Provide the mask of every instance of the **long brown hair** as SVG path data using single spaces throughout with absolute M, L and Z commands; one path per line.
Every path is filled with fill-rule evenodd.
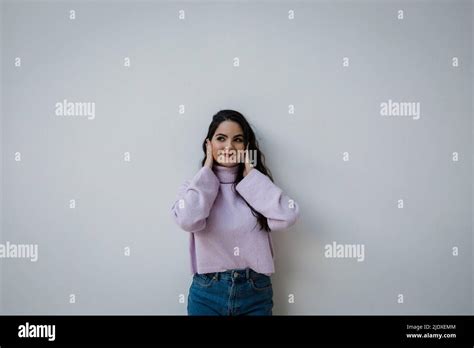
M 249 145 L 249 151 L 253 151 L 256 153 L 254 167 L 262 173 L 270 178 L 271 181 L 274 182 L 273 178 L 269 169 L 265 165 L 265 157 L 259 148 L 258 142 L 250 125 L 242 114 L 234 110 L 221 110 L 214 115 L 211 123 L 210 123 L 207 135 L 203 142 L 202 147 L 204 153 L 204 157 L 201 164 L 203 167 L 206 160 L 206 139 L 211 140 L 220 123 L 224 121 L 233 121 L 237 123 L 241 126 L 243 133 L 245 148 Z M 269 233 L 271 230 L 268 225 L 267 218 L 250 206 L 244 199 L 244 200 L 251 210 L 253 215 L 257 218 L 257 223 L 260 224 L 260 229 L 263 229 Z M 237 175 L 232 187 L 234 191 L 238 194 L 234 187 L 244 178 L 243 174 L 245 167 L 245 163 L 238 163 L 239 169 L 238 167 Z

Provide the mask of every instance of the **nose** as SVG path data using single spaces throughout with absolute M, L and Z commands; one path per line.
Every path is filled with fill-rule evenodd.
M 233 150 L 232 142 L 229 140 L 228 139 L 225 145 L 225 148 L 229 150 Z

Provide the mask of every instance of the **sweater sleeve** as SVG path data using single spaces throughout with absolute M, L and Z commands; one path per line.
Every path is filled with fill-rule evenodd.
M 237 184 L 236 189 L 245 200 L 257 211 L 266 217 L 269 226 L 272 231 L 277 230 L 281 230 L 289 227 L 295 223 L 299 216 L 299 205 L 289 197 L 265 175 L 255 168 L 254 168 Z
M 180 186 L 174 203 L 171 208 L 172 215 L 176 223 L 184 230 L 190 232 L 198 232 L 203 230 L 206 226 L 206 220 L 209 215 L 214 202 L 217 196 L 220 184 L 218 179 L 212 170 L 208 166 L 203 166 L 191 180 L 187 180 Z

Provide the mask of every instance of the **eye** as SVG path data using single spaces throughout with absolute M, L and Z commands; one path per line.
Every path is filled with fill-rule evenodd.
M 224 138 L 220 136 L 220 137 L 217 138 L 217 140 L 222 141 L 224 140 Z
M 242 142 L 242 140 L 243 139 L 239 138 L 235 140 L 238 142 Z

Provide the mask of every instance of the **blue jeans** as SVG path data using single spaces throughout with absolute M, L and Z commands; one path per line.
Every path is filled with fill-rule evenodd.
M 269 276 L 256 272 L 249 268 L 230 270 L 222 272 L 199 274 L 194 274 L 192 283 L 189 291 L 187 309 L 189 315 L 207 315 L 221 316 L 250 315 L 272 315 L 273 301 L 273 292 L 271 280 Z

